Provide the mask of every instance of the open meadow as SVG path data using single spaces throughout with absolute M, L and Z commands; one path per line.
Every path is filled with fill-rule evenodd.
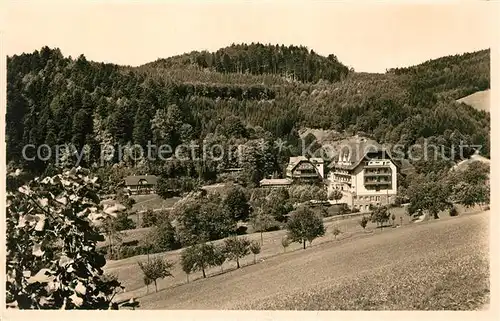
M 236 271 L 234 262 L 226 262 L 223 267 L 225 273 L 221 273 L 219 268 L 209 268 L 207 279 L 201 279 L 201 273 L 190 274 L 190 283 L 186 283 L 186 276 L 177 263 L 173 271 L 174 277 L 160 280 L 158 294 L 151 286 L 147 294 L 137 262 L 146 259 L 144 255 L 117 261 L 109 261 L 106 267 L 107 272 L 116 273 L 127 291 L 119 295 L 119 300 L 134 296 L 144 309 L 339 309 L 477 309 L 488 301 L 489 291 L 488 245 L 488 211 L 451 217 L 443 213 L 440 220 L 431 220 L 419 223 L 404 222 L 402 227 L 378 229 L 370 222 L 365 232 L 357 223 L 359 217 L 340 221 L 326 220 L 327 234 L 317 239 L 304 251 L 298 243 L 291 244 L 284 254 L 280 239 L 286 231 L 264 232 L 264 243 L 257 264 L 253 264 L 253 256 L 249 255 L 242 260 L 243 267 Z M 181 250 L 159 254 L 178 263 Z M 330 231 L 337 225 L 343 232 L 336 240 Z M 246 236 L 250 239 L 259 240 L 261 236 L 257 233 Z

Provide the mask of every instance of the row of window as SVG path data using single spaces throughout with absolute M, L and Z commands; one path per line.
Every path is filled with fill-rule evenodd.
M 372 201 L 378 202 L 382 201 L 380 196 L 354 196 L 354 200 L 355 199 L 362 201 L 367 201 L 374 202 Z

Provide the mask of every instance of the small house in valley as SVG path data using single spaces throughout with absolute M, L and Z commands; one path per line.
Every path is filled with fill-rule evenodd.
M 125 179 L 125 185 L 127 189 L 133 194 L 147 194 L 154 193 L 156 188 L 158 177 L 154 175 L 134 175 L 132 176 L 127 176 Z
M 286 171 L 286 177 L 291 180 L 305 183 L 310 182 L 317 182 L 323 180 L 324 176 L 324 162 L 322 158 L 309 158 L 309 159 L 304 156 L 299 156 L 295 157 L 290 157 L 288 165 Z

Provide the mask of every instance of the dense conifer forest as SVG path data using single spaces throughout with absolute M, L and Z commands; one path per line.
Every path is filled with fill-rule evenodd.
M 288 156 L 300 153 L 299 130 L 306 127 L 333 130 L 345 136 L 359 134 L 373 138 L 381 143 L 410 145 L 425 139 L 447 146 L 462 142 L 483 145 L 482 154 L 489 156 L 490 116 L 488 112 L 478 111 L 455 100 L 471 93 L 489 88 L 490 50 L 438 58 L 413 67 L 389 69 L 382 74 L 356 72 L 341 63 L 334 54 L 324 57 L 305 47 L 255 44 L 234 45 L 211 52 L 193 52 L 134 67 L 88 61 L 83 54 L 76 58 L 65 57 L 58 48 L 43 47 L 38 51 L 7 57 L 7 105 L 6 122 L 7 160 L 10 165 L 21 166 L 34 173 L 50 171 L 54 159 L 27 161 L 22 158 L 22 147 L 28 144 L 41 145 L 74 144 L 78 150 L 86 146 L 89 156 L 82 165 L 90 167 L 100 162 L 100 146 L 105 143 L 127 145 L 168 144 L 174 147 L 184 143 L 195 142 L 203 146 L 218 143 L 225 145 L 244 144 L 250 152 L 245 154 L 246 182 L 255 183 L 263 177 L 282 172 Z M 224 168 L 238 165 L 230 157 L 214 164 L 207 161 L 136 162 L 122 159 L 120 165 L 131 173 L 153 173 L 168 177 L 186 177 L 190 179 L 215 180 Z M 277 155 L 273 142 L 279 138 L 291 147 L 283 154 Z M 119 161 L 116 157 L 103 165 L 110 166 Z

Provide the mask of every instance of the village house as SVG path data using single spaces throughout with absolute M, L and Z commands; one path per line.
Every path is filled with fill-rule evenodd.
M 324 162 L 322 158 L 309 158 L 309 159 L 304 156 L 298 156 L 296 157 L 290 157 L 288 165 L 286 169 L 286 177 L 294 181 L 302 182 L 307 183 L 312 183 L 317 182 L 323 180 L 324 176 Z
M 397 192 L 397 179 L 398 167 L 389 154 L 381 145 L 374 141 L 363 138 L 358 140 L 348 142 L 341 148 L 337 158 L 329 166 L 329 173 L 328 177 L 329 183 L 328 192 L 330 193 L 334 190 L 340 190 L 344 197 L 338 202 L 345 203 L 352 208 L 358 209 L 363 212 L 369 210 L 370 205 L 378 206 L 390 204 L 394 202 Z
M 156 188 L 158 177 L 154 175 L 134 175 L 132 176 L 127 176 L 125 179 L 125 185 L 127 190 L 134 194 L 147 194 L 154 193 Z
M 260 186 L 262 187 L 273 188 L 288 187 L 293 183 L 318 183 L 323 181 L 324 177 L 324 160 L 321 158 L 311 158 L 309 159 L 303 156 L 298 156 L 296 157 L 290 157 L 286 172 L 286 178 L 279 179 L 271 178 L 267 178 L 260 181 Z

